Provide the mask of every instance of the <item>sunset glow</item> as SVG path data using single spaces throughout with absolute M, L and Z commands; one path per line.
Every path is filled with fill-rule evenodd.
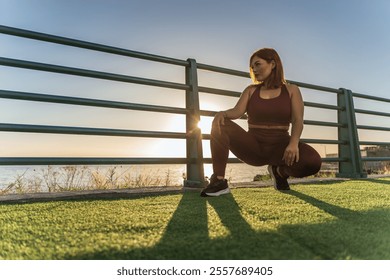
M 200 130 L 201 128 L 201 131 L 204 135 L 204 133 L 209 134 L 211 132 L 211 128 L 213 119 L 208 117 L 202 117 L 200 121 L 199 121 L 197 125 Z

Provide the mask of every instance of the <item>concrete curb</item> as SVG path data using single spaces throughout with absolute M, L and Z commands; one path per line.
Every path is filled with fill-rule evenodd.
M 64 192 L 40 193 L 12 194 L 0 196 L 0 203 L 10 203 L 15 202 L 19 203 L 30 202 L 35 202 L 56 201 L 60 200 L 101 199 L 113 199 L 134 197 L 146 195 L 152 195 L 173 194 L 180 193 L 183 191 L 181 187 L 149 187 L 147 188 L 117 189 L 99 190 L 75 191 Z

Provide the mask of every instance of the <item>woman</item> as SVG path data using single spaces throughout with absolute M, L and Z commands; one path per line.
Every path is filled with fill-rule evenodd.
M 213 168 L 213 174 L 207 187 L 202 190 L 201 196 L 218 196 L 230 192 L 227 181 L 224 177 L 228 158 L 229 150 L 242 161 L 250 165 L 259 166 L 268 165 L 268 170 L 273 180 L 275 190 L 289 190 L 288 177 L 305 177 L 317 173 L 321 166 L 321 157 L 313 148 L 306 144 L 300 142 L 303 126 L 304 105 L 299 88 L 295 85 L 286 83 L 284 76 L 282 63 L 278 54 L 274 49 L 264 48 L 255 52 L 250 59 L 250 74 L 254 84 L 247 87 L 242 94 L 234 108 L 216 113 L 214 118 L 211 133 L 211 149 Z M 230 120 L 239 118 L 246 113 L 248 117 L 248 132 Z M 288 131 L 291 122 L 291 136 Z

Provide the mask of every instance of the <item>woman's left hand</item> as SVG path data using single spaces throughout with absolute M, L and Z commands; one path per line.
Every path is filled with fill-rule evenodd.
M 299 150 L 298 145 L 290 143 L 286 148 L 283 156 L 282 160 L 284 160 L 287 166 L 290 166 L 294 164 L 294 162 L 298 162 L 299 160 Z

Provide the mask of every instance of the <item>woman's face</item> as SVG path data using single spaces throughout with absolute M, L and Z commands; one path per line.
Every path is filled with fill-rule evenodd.
M 265 60 L 261 58 L 255 56 L 252 60 L 251 63 L 251 67 L 254 75 L 257 81 L 260 82 L 265 81 L 270 75 L 272 71 L 275 67 L 275 63 L 274 61 L 268 62 Z

